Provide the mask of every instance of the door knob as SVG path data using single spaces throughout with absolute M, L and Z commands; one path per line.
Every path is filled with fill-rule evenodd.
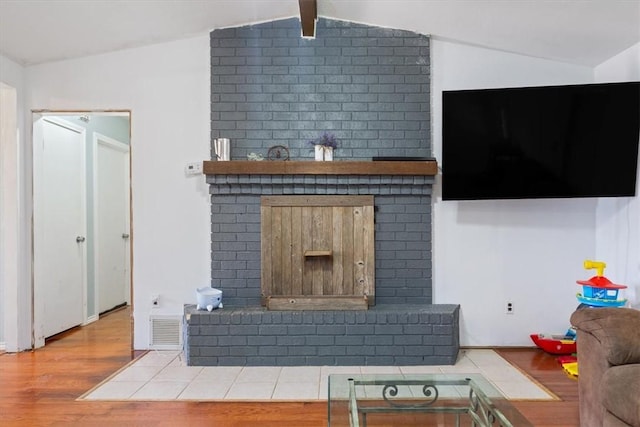
M 131 236 L 127 233 L 122 233 L 122 237 L 123 239 L 127 239 Z
M 76 238 L 76 242 L 81 243 L 79 242 L 83 242 L 85 241 L 85 237 L 83 236 L 77 236 Z

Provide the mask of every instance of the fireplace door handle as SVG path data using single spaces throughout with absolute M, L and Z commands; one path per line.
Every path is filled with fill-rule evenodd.
M 332 251 L 330 250 L 307 250 L 303 253 L 305 257 L 331 257 L 332 255 Z

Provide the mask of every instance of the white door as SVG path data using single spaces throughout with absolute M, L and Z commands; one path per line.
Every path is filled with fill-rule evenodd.
M 129 146 L 113 139 L 96 133 L 94 137 L 95 166 L 94 170 L 95 186 L 95 203 L 94 207 L 95 221 L 95 268 L 96 286 L 98 298 L 98 312 L 102 313 L 120 305 L 129 303 L 130 287 L 130 277 L 129 268 L 130 260 L 129 217 Z
M 86 221 L 85 130 L 59 119 L 45 117 L 37 120 L 34 124 L 34 271 L 34 335 L 36 348 L 45 344 L 43 339 L 83 323 L 86 316 Z

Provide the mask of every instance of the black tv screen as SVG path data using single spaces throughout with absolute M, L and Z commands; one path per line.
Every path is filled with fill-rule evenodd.
M 448 91 L 443 92 L 442 163 L 442 196 L 444 200 L 594 197 L 635 196 L 640 134 L 640 82 L 599 84 Z

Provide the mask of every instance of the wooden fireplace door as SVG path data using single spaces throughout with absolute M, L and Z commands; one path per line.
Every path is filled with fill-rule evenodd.
M 262 304 L 273 310 L 339 310 L 364 309 L 374 304 L 375 290 L 374 196 L 262 196 L 261 201 L 261 282 Z

